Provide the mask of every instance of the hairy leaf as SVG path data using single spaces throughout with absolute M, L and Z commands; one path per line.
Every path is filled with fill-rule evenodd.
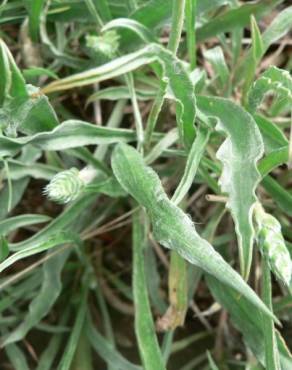
M 163 81 L 168 83 L 172 91 L 176 104 L 177 121 L 181 138 L 186 145 L 190 146 L 194 138 L 194 123 L 196 111 L 195 108 L 195 101 L 194 86 L 182 62 L 166 49 L 157 44 L 150 44 L 140 50 L 118 58 L 104 65 L 51 83 L 42 90 L 45 93 L 64 90 L 96 83 L 130 72 L 146 64 L 150 64 L 157 60 L 162 66 L 164 70 L 164 76 Z
M 132 238 L 133 242 L 133 293 L 135 309 L 135 331 L 139 347 L 140 354 L 145 370 L 161 370 L 165 369 L 164 363 L 159 346 L 157 338 L 155 333 L 155 329 L 150 307 L 147 289 L 144 261 L 144 250 L 146 243 L 146 235 L 145 218 L 143 221 L 143 214 L 141 210 L 139 213 L 133 215 L 133 234 Z
M 228 199 L 227 206 L 231 211 L 235 223 L 238 240 L 242 275 L 247 278 L 249 274 L 252 259 L 252 255 L 254 236 L 254 231 L 252 223 L 252 210 L 256 200 L 255 189 L 260 180 L 260 176 L 256 164 L 262 155 L 264 150 L 260 132 L 252 116 L 233 102 L 221 98 L 205 97 L 198 100 L 199 108 L 206 114 L 217 119 L 217 124 L 216 129 L 223 132 L 228 136 L 217 152 L 217 156 L 223 164 L 223 171 L 220 180 L 221 189 L 228 194 Z
M 69 249 L 59 253 L 45 262 L 43 268 L 42 285 L 38 295 L 32 300 L 29 306 L 29 310 L 27 314 L 20 325 L 10 333 L 5 339 L 3 345 L 6 345 L 23 339 L 29 331 L 33 327 L 40 322 L 40 320 L 48 314 L 59 295 L 62 287 L 61 278 L 61 273 L 65 263 L 69 254 Z
M 48 132 L 39 133 L 32 136 L 23 137 L 15 139 L 2 136 L 0 136 L 0 156 L 14 155 L 16 153 L 25 146 L 29 144 L 33 145 L 45 150 L 62 150 L 72 148 L 81 147 L 85 145 L 98 144 L 109 144 L 124 141 L 126 142 L 135 140 L 135 134 L 132 130 L 122 129 L 113 129 L 105 127 L 99 127 L 82 121 L 74 120 L 70 120 L 64 122 L 53 130 Z
M 123 188 L 133 196 L 148 211 L 152 224 L 155 238 L 165 247 L 176 250 L 179 254 L 191 263 L 200 267 L 224 283 L 234 288 L 265 313 L 270 315 L 269 311 L 259 298 L 243 280 L 237 272 L 232 269 L 207 241 L 201 238 L 196 231 L 194 225 L 188 216 L 179 208 L 170 201 L 164 191 L 157 175 L 151 168 L 146 166 L 140 154 L 133 148 L 124 144 L 119 144 L 115 149 L 112 159 L 112 165 L 114 173 Z
M 254 112 L 259 106 L 264 97 L 264 95 L 271 91 L 275 92 L 277 94 L 277 98 L 283 100 L 285 99 L 292 104 L 292 78 L 288 71 L 283 70 L 273 66 L 270 67 L 255 81 L 248 94 L 248 106 L 251 112 Z

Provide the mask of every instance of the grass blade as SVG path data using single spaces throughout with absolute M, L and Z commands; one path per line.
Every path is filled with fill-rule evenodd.
M 135 310 L 135 330 L 141 358 L 143 363 L 143 368 L 146 370 L 161 370 L 165 369 L 164 362 L 158 343 L 156 335 L 148 297 L 144 263 L 144 250 L 146 243 L 146 235 L 145 222 L 142 211 L 133 215 L 133 291 Z

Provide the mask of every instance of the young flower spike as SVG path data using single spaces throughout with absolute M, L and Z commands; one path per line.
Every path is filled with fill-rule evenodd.
M 96 170 L 91 167 L 86 167 L 80 171 L 76 168 L 72 168 L 68 170 L 63 171 L 55 175 L 48 185 L 45 187 L 44 193 L 52 200 L 58 203 L 64 204 L 72 201 L 76 199 L 81 193 L 86 185 L 92 181 L 96 175 Z
M 276 277 L 287 285 L 289 285 L 291 279 L 292 269 L 292 264 L 289 252 L 286 247 L 284 239 L 281 232 L 281 226 L 278 220 L 270 214 L 266 213 L 260 203 L 257 203 L 254 210 L 254 215 L 256 224 L 257 234 L 257 241 L 261 251 L 267 257 L 270 267 L 271 271 L 276 275 Z
M 119 47 L 119 38 L 120 38 L 116 31 L 111 30 L 104 33 L 99 36 L 91 35 L 87 35 L 86 38 L 86 46 L 91 49 L 97 52 L 101 53 L 109 58 L 113 57 L 117 51 Z

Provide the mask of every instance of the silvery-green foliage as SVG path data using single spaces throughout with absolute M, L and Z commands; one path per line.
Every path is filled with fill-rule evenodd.
M 285 244 L 283 236 L 281 232 L 281 226 L 279 222 L 275 217 L 268 213 L 266 213 L 261 204 L 257 203 L 255 207 L 254 215 L 257 228 L 257 241 L 262 253 L 266 256 L 269 262 L 272 272 L 276 275 L 278 279 L 285 283 L 287 285 L 289 285 L 291 279 L 292 269 L 292 263 L 289 252 Z
M 85 185 L 85 183 L 79 175 L 79 171 L 75 168 L 71 168 L 71 169 L 63 171 L 54 176 L 50 183 L 46 187 L 44 193 L 52 200 L 58 203 L 67 203 L 74 200 L 79 196 Z
M 118 144 L 115 149 L 112 158 L 112 166 L 114 174 L 122 187 L 136 199 L 147 211 L 150 217 L 152 223 L 155 239 L 165 247 L 174 250 L 189 262 L 198 266 L 224 283 L 232 287 L 245 297 L 257 307 L 270 316 L 271 313 L 259 298 L 245 282 L 237 272 L 231 268 L 227 262 L 214 249 L 207 241 L 199 236 L 191 219 L 178 207 L 174 203 L 170 201 L 165 192 L 158 176 L 149 166 L 146 166 L 142 156 L 133 148 L 125 144 Z
M 222 162 L 223 167 L 219 181 L 222 191 L 228 195 L 228 199 L 226 206 L 230 211 L 235 223 L 235 230 L 237 234 L 241 272 L 244 277 L 248 279 L 252 260 L 252 255 L 254 240 L 254 229 L 252 221 L 253 206 L 257 200 L 255 190 L 260 180 L 260 174 L 257 168 L 257 163 L 263 154 L 264 150 L 262 137 L 259 129 L 253 117 L 241 107 L 230 100 L 214 97 L 199 97 L 197 100 L 199 109 L 208 116 L 216 119 L 217 123 L 215 128 L 225 134 L 226 138 L 219 148 L 216 154 L 217 158 Z
M 268 92 L 273 91 L 278 95 L 278 99 L 282 99 L 292 104 L 292 80 L 291 76 L 288 71 L 278 68 L 274 66 L 271 66 L 255 81 L 249 92 L 248 97 L 248 106 L 251 111 L 255 111 L 260 104 L 264 97 Z

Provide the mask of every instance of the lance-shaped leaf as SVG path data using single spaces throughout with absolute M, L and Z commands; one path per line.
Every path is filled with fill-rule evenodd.
M 207 284 L 210 289 L 213 296 L 230 314 L 231 320 L 234 326 L 242 333 L 244 341 L 260 362 L 264 365 L 265 361 L 265 356 L 264 329 L 262 317 L 259 312 L 254 310 L 251 304 L 244 297 L 238 298 L 238 294 L 232 289 L 225 287 L 223 288 L 221 283 L 209 275 L 205 277 Z M 287 348 L 286 345 L 278 331 L 276 331 L 276 343 L 279 351 L 281 368 L 283 370 L 287 370 L 291 369 L 292 363 L 292 357 Z
M 115 149 L 112 158 L 112 167 L 116 177 L 124 189 L 134 197 L 140 204 L 146 208 L 150 217 L 152 223 L 154 236 L 159 243 L 166 247 L 174 250 L 191 263 L 200 267 L 224 283 L 232 287 L 244 296 L 264 313 L 270 315 L 270 312 L 260 299 L 254 292 L 244 281 L 238 273 L 229 266 L 219 253 L 217 253 L 209 243 L 199 236 L 191 219 L 178 207 L 169 200 L 161 184 L 159 177 L 150 167 L 146 166 L 142 157 L 135 149 L 125 144 L 118 144 Z
M 8 335 L 5 339 L 3 345 L 6 345 L 23 339 L 30 329 L 40 322 L 41 319 L 47 315 L 60 294 L 62 288 L 61 273 L 70 251 L 69 249 L 65 249 L 64 251 L 47 260 L 43 266 L 43 272 L 42 277 L 43 279 L 41 288 L 38 294 L 31 302 L 29 306 L 29 310 L 19 326 Z
M 133 131 L 125 129 L 115 129 L 93 125 L 82 121 L 74 120 L 69 120 L 64 122 L 51 131 L 40 133 L 30 136 L 17 138 L 15 139 L 3 136 L 0 136 L 0 156 L 14 155 L 18 151 L 28 144 L 31 144 L 45 150 L 62 150 L 72 148 L 80 147 L 93 144 L 109 144 L 121 141 L 126 141 L 126 142 L 135 140 L 135 135 Z
M 50 238 L 43 242 L 41 242 L 25 249 L 19 251 L 13 254 L 3 261 L 0 265 L 0 273 L 10 266 L 16 262 L 20 260 L 31 256 L 48 250 L 60 245 L 67 244 L 75 244 L 76 240 L 72 237 L 63 232 L 56 235 Z
M 0 86 L 0 102 L 1 106 L 7 98 L 19 98 L 28 96 L 25 85 L 25 82 L 14 60 L 12 55 L 4 42 L 0 38 L 0 73 L 1 77 Z
M 133 293 L 135 309 L 135 332 L 138 343 L 140 355 L 145 370 L 150 370 L 154 369 L 161 370 L 165 369 L 164 363 L 155 332 L 155 328 L 150 306 L 147 289 L 145 270 L 144 253 L 147 237 L 147 229 L 145 226 L 145 219 L 142 212 L 133 215 L 133 233 L 132 237 L 133 245 L 133 275 L 132 279 L 133 285 Z
M 239 81 L 246 77 L 249 73 L 251 66 L 255 69 L 261 59 L 267 51 L 270 46 L 287 33 L 288 33 L 291 28 L 292 24 L 292 6 L 290 6 L 285 8 L 274 18 L 272 22 L 262 35 L 261 52 L 256 53 L 256 60 L 253 60 L 253 51 L 254 53 L 253 47 L 249 49 L 244 58 L 242 63 L 238 67 L 236 72 L 235 70 L 235 79 Z M 260 5 L 258 3 L 254 5 Z
M 254 112 L 260 104 L 266 94 L 271 91 L 276 92 L 278 99 L 284 99 L 292 105 L 292 78 L 288 71 L 283 70 L 273 66 L 269 68 L 255 81 L 248 94 L 248 106 L 251 111 Z
M 78 87 L 96 83 L 109 79 L 111 79 L 132 71 L 142 66 L 155 62 L 159 62 L 163 68 L 163 79 L 165 83 L 168 83 L 176 102 L 176 110 L 177 122 L 181 138 L 186 145 L 190 146 L 194 138 L 194 123 L 196 111 L 194 86 L 182 62 L 166 49 L 157 44 L 150 44 L 140 50 L 123 56 L 101 66 L 53 82 L 43 89 L 43 93 L 49 93 Z
M 257 125 L 252 116 L 234 103 L 226 99 L 209 97 L 203 98 L 199 98 L 199 109 L 208 115 L 216 118 L 217 122 L 216 129 L 225 133 L 227 137 L 217 152 L 217 157 L 223 164 L 223 169 L 220 181 L 222 191 L 228 193 L 228 201 L 226 206 L 230 209 L 235 225 L 238 241 L 242 274 L 246 279 L 249 274 L 252 258 L 252 254 L 254 235 L 254 229 L 252 223 L 252 211 L 256 200 L 255 189 L 260 179 L 260 176 L 256 166 L 257 161 L 262 155 L 264 150 L 262 138 Z

